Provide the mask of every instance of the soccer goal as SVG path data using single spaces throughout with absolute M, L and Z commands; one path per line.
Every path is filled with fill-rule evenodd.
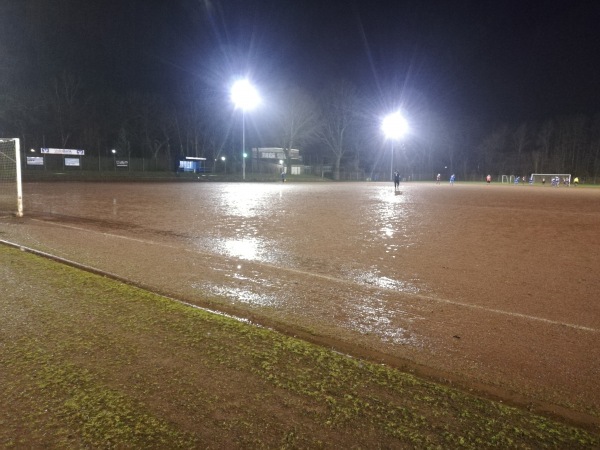
M 14 213 L 19 217 L 23 217 L 23 201 L 21 171 L 20 142 L 19 139 L 10 139 L 0 138 L 0 212 Z
M 571 174 L 558 173 L 560 174 L 532 174 L 531 179 L 533 180 L 533 184 L 542 184 L 555 185 L 557 186 L 562 184 L 566 185 L 570 185 L 571 181 Z

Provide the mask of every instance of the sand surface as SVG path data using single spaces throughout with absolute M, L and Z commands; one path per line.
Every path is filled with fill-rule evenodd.
M 193 303 L 231 312 L 261 323 L 358 356 L 370 358 L 538 410 L 557 414 L 576 421 L 600 425 L 600 189 L 498 185 L 402 184 L 395 194 L 392 183 L 25 183 L 25 218 L 0 217 L 0 238 L 113 274 L 154 290 Z

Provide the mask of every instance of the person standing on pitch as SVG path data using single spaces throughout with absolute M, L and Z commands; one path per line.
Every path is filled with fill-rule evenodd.
M 395 190 L 397 190 L 399 186 L 400 180 L 400 176 L 397 170 L 396 172 L 395 170 L 394 175 L 394 186 Z

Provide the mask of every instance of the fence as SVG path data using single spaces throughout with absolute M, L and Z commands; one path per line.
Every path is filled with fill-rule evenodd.
M 123 158 L 118 155 L 110 156 L 83 156 L 51 155 L 27 154 L 24 158 L 23 168 L 28 171 L 89 171 L 106 172 L 113 171 L 122 172 L 171 171 L 175 171 L 175 165 L 169 159 L 164 157 L 154 158 Z

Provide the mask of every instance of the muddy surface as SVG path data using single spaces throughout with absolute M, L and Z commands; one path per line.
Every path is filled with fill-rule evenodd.
M 29 183 L 24 186 L 25 218 L 0 216 L 0 238 L 104 271 L 149 288 L 194 303 L 233 312 L 290 333 L 360 356 L 364 356 L 541 411 L 554 413 L 578 422 L 600 426 L 600 189 L 495 185 L 402 184 L 397 194 L 388 183 L 289 183 L 281 184 L 225 183 Z

